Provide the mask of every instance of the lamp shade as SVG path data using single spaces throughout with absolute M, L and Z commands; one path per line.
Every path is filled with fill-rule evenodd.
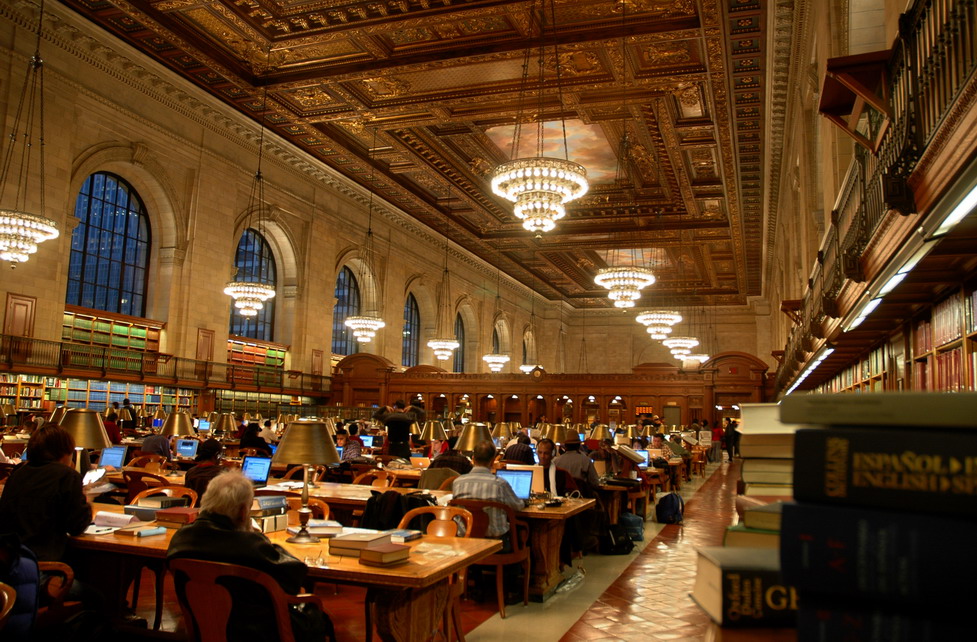
M 211 411 L 208 416 L 208 421 L 212 423 L 211 424 L 215 423 L 218 419 L 219 417 L 219 413 L 215 411 Z
M 88 409 L 71 409 L 66 411 L 60 425 L 74 440 L 76 447 L 90 449 L 99 449 L 111 446 L 111 441 L 108 436 L 100 415 L 97 411 Z
M 472 452 L 478 444 L 484 441 L 492 442 L 492 435 L 487 425 L 483 423 L 474 423 L 470 422 L 463 427 L 461 435 L 456 445 L 456 450 L 466 452 Z
M 562 442 L 564 434 L 561 424 L 556 424 L 546 423 L 541 426 L 540 431 L 541 438 L 549 439 L 555 442 Z
M 132 410 L 128 407 L 123 406 L 123 407 L 119 409 L 118 416 L 119 421 L 131 421 L 135 419 Z M 57 408 L 54 412 L 57 413 Z
M 513 435 L 510 425 L 506 422 L 498 422 L 492 432 L 493 438 L 511 439 Z
M 573 425 L 572 430 L 579 434 L 583 434 L 585 439 L 587 439 L 589 431 L 586 425 L 581 423 L 577 423 Z
M 165 420 L 160 434 L 167 436 L 191 436 L 195 435 L 192 423 L 192 419 L 187 411 L 172 412 Z
M 54 410 L 49 420 L 50 423 L 60 424 L 65 416 L 67 408 L 63 406 L 57 406 Z
M 325 465 L 339 463 L 340 458 L 326 423 L 319 421 L 294 421 L 289 423 L 272 459 L 273 463 L 312 465 Z
M 163 420 L 167 419 L 167 414 L 162 405 L 159 405 L 153 415 L 153 419 L 163 419 Z
M 508 422 L 510 429 L 513 434 L 520 432 L 523 428 L 520 422 L 515 421 L 513 422 Z
M 212 425 L 212 432 L 217 433 L 222 433 L 227 434 L 236 432 L 237 426 L 233 413 L 221 413 L 217 420 L 216 425 Z
M 410 430 L 410 435 L 419 437 L 422 432 L 421 428 L 416 421 L 411 423 L 409 431 Z
M 602 441 L 605 439 L 611 439 L 612 435 L 608 427 L 604 424 L 600 424 L 593 429 L 590 434 L 590 439 Z
M 631 424 L 633 425 L 628 425 L 624 433 L 629 440 L 633 440 L 641 438 L 643 435 L 642 427 L 637 425 Z
M 421 440 L 428 441 L 436 440 L 443 441 L 447 441 L 447 435 L 442 424 L 440 422 L 432 420 L 427 420 L 424 424 L 420 437 Z

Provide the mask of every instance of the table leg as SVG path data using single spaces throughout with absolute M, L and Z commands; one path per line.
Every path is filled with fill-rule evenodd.
M 560 551 L 565 525 L 565 520 L 559 519 L 541 519 L 532 521 L 530 531 L 531 565 L 530 592 L 530 600 L 541 602 L 549 598 L 563 579 L 560 569 Z
M 376 632 L 382 640 L 392 642 L 417 642 L 429 640 L 436 636 L 442 623 L 445 611 L 449 607 L 450 589 L 449 581 L 445 580 L 427 587 L 403 590 L 383 590 L 379 589 L 369 592 L 375 598 L 374 607 Z

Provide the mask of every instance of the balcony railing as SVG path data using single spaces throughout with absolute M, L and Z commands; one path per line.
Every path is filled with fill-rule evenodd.
M 5 335 L 0 335 L 0 370 L 85 378 L 100 378 L 135 381 L 148 381 L 189 387 L 256 390 L 317 396 L 325 394 L 329 391 L 329 377 L 265 366 L 252 366 L 200 361 L 158 353 L 43 340 Z
M 977 3 L 972 0 L 919 0 L 900 19 L 899 36 L 887 66 L 891 120 L 876 154 L 858 145 L 836 202 L 831 222 L 818 255 L 818 262 L 804 296 L 801 313 L 802 325 L 792 327 L 776 378 L 776 389 L 783 390 L 810 355 L 809 337 L 822 337 L 828 320 L 844 313 L 835 302 L 847 283 L 863 281 L 872 276 L 863 274 L 861 256 L 887 217 L 910 213 L 915 209 L 906 180 L 977 69 Z

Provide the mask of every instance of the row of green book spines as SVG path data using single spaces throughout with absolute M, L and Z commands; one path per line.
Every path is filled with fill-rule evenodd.
M 103 320 L 95 320 L 75 315 L 72 313 L 65 313 L 63 325 L 66 327 L 72 327 L 80 329 L 92 329 L 99 332 L 109 332 L 117 334 L 123 334 L 135 336 L 146 337 L 149 329 L 141 326 L 128 324 L 129 323 Z

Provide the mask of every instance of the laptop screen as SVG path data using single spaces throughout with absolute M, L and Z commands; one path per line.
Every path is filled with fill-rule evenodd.
M 360 438 L 362 442 L 363 447 L 372 448 L 374 445 L 374 435 L 362 435 Z
M 248 456 L 244 458 L 242 465 L 242 474 L 254 483 L 263 485 L 266 484 L 270 474 L 271 462 L 271 458 L 255 457 Z
M 176 450 L 179 457 L 186 458 L 194 458 L 196 455 L 197 449 L 199 445 L 199 441 L 195 439 L 178 439 L 176 446 Z
M 269 444 L 269 448 L 273 456 L 276 453 L 278 446 L 277 444 Z
M 118 468 L 123 468 L 127 446 L 112 446 L 114 447 L 102 448 L 99 464 L 100 467 L 111 466 Z
M 517 497 L 524 500 L 529 500 L 532 488 L 533 470 L 517 470 L 501 469 L 497 471 L 497 476 L 506 481 L 513 490 Z
M 339 458 L 342 459 L 342 456 L 344 448 L 339 446 L 336 447 L 336 448 Z
M 634 451 L 643 457 L 643 462 L 638 464 L 639 469 L 644 469 L 648 467 L 649 463 L 649 450 L 640 450 Z
M 209 420 L 199 419 L 196 427 L 199 432 L 209 432 L 211 428 L 211 424 Z

